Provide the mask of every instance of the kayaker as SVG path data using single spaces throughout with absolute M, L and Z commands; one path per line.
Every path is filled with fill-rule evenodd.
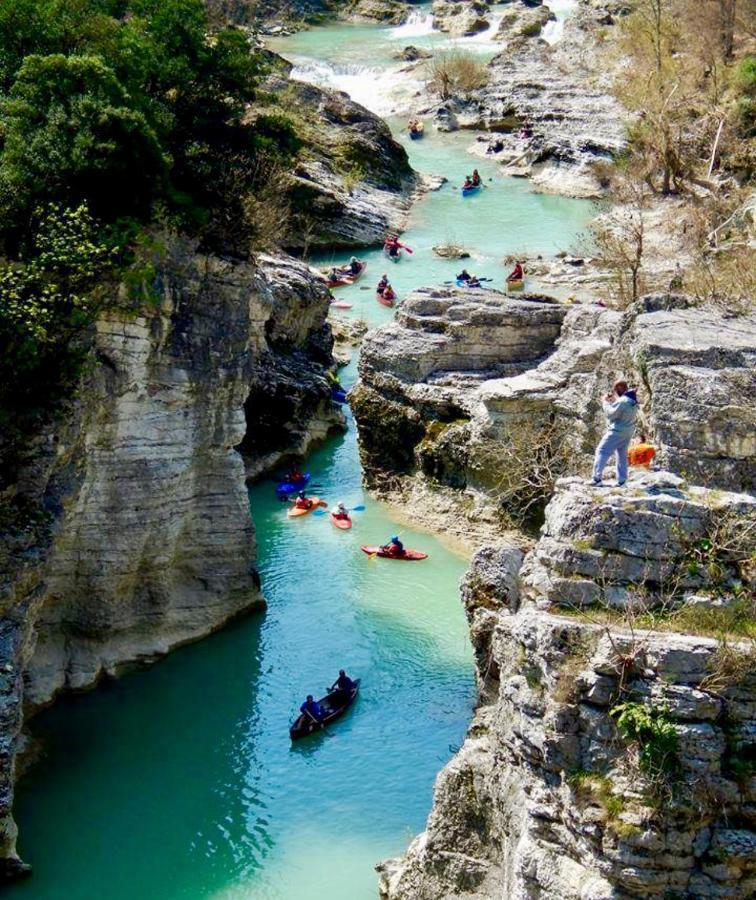
M 354 682 L 346 674 L 344 669 L 339 670 L 338 678 L 330 688 L 328 692 L 333 692 L 337 691 L 342 694 L 346 699 L 354 686 Z
M 306 497 L 305 491 L 300 491 L 294 504 L 296 508 L 301 509 L 311 509 L 313 505 L 313 501 Z
M 345 520 L 349 520 L 349 513 L 343 502 L 344 501 L 338 501 L 336 505 L 332 511 L 334 518 Z
M 384 289 L 382 293 L 383 298 L 388 301 L 393 301 L 396 297 L 395 293 L 393 289 L 389 283 Z
M 472 287 L 473 288 L 482 286 L 477 276 L 470 276 L 467 283 L 468 287 Z
M 473 184 L 469 175 L 467 175 L 462 186 L 464 190 L 469 189 L 473 187 Z
M 457 280 L 465 282 L 470 282 L 471 276 L 466 269 L 463 269 L 461 273 L 456 276 Z
M 382 294 L 383 290 L 389 285 L 389 281 L 387 275 L 384 273 L 381 277 L 376 288 L 376 292 Z
M 328 279 L 331 282 L 336 282 L 340 280 L 342 276 L 341 271 L 336 267 L 332 267 L 329 274 Z
M 507 282 L 518 281 L 522 280 L 524 276 L 524 271 L 522 265 L 518 260 L 515 265 L 515 266 L 511 273 L 507 277 Z
M 307 695 L 306 700 L 300 707 L 300 711 L 305 715 L 308 716 L 317 722 L 321 722 L 324 717 L 322 709 L 319 703 L 315 701 L 312 695 Z
M 633 433 L 638 409 L 637 396 L 635 390 L 629 388 L 627 382 L 620 380 L 613 385 L 613 389 L 602 398 L 602 404 L 607 422 L 607 429 L 597 447 L 595 454 L 592 480 L 588 483 L 598 487 L 602 485 L 602 473 L 611 456 L 616 453 L 617 467 L 617 486 L 623 486 L 626 480 L 628 471 L 628 450 Z
M 480 186 L 481 182 L 481 177 L 479 174 L 477 169 L 474 169 L 472 176 L 472 182 L 473 186 Z
M 391 536 L 389 543 L 383 546 L 382 549 L 387 553 L 393 556 L 402 556 L 404 553 L 404 547 L 398 536 Z
M 353 256 L 350 261 L 348 268 L 348 273 L 352 276 L 358 275 L 361 270 L 362 265 L 358 259 Z

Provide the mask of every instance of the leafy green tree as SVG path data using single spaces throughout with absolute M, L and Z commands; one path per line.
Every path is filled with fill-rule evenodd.
M 169 161 L 143 114 L 129 106 L 129 96 L 110 68 L 97 57 L 54 55 L 44 57 L 33 55 L 26 58 L 2 110 L 4 143 L 0 166 L 0 187 L 3 211 L 14 218 L 23 217 L 39 202 L 55 200 L 71 204 L 89 197 L 99 214 L 107 215 L 143 211 L 147 208 L 154 185 L 167 170 Z

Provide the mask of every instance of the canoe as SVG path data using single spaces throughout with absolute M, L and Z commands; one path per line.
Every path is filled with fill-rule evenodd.
M 317 497 L 312 497 L 313 505 L 309 508 L 305 509 L 293 506 L 288 511 L 287 515 L 292 518 L 305 516 L 319 507 L 327 505 L 325 501 Z
M 347 530 L 352 528 L 352 522 L 351 518 L 344 519 L 336 517 L 332 511 L 329 516 L 332 524 L 337 528 L 343 530 Z
M 507 281 L 507 291 L 520 291 L 524 289 L 524 279 L 513 281 Z
M 409 135 L 411 140 L 416 140 L 421 139 L 424 135 L 424 130 L 410 130 Z
M 362 545 L 361 550 L 368 555 L 374 555 L 379 557 L 397 560 L 414 561 L 427 559 L 428 554 L 415 550 L 409 549 L 405 549 L 403 556 L 396 556 L 388 553 L 380 546 L 374 546 Z
M 310 481 L 310 473 L 304 473 L 303 478 L 297 482 L 282 482 L 277 485 L 276 491 L 279 495 L 284 496 L 295 493 L 303 488 Z
M 480 190 L 482 184 L 472 185 L 469 187 L 461 187 L 461 193 L 463 197 L 468 196 Z
M 333 288 L 351 285 L 357 282 L 363 275 L 367 267 L 367 261 L 360 261 L 360 271 L 355 276 L 343 275 L 336 279 L 332 279 L 328 278 L 328 273 L 326 273 L 328 287 Z
M 327 696 L 318 701 L 324 713 L 322 724 L 327 725 L 344 714 L 358 695 L 361 679 L 355 679 L 353 687 L 347 697 L 340 691 L 329 692 Z M 314 721 L 303 712 L 290 727 L 290 740 L 296 740 L 322 730 L 321 724 Z
M 335 402 L 341 404 L 345 403 L 347 396 L 345 391 L 340 388 L 332 387 L 331 392 L 331 399 Z
M 471 284 L 464 280 L 460 279 L 456 279 L 456 283 L 457 287 L 463 288 L 467 287 L 468 288 L 480 288 L 483 286 L 479 283 L 475 283 Z

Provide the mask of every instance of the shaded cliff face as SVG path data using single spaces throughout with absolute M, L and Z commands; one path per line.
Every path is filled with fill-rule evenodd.
M 673 579 L 670 569 L 685 562 L 680 540 L 694 544 L 711 537 L 718 521 L 730 516 L 740 530 L 756 528 L 756 503 L 751 496 L 676 487 L 674 477 L 659 472 L 634 478 L 631 491 L 592 492 L 574 478 L 559 483 L 541 540 L 523 561 L 520 550 L 486 547 L 476 555 L 462 589 L 475 649 L 482 702 L 463 747 L 438 777 L 427 831 L 414 841 L 404 857 L 381 864 L 381 895 L 388 900 L 435 900 L 439 898 L 536 898 L 749 897 L 753 894 L 755 831 L 753 774 L 755 682 L 752 645 L 675 632 L 675 619 L 667 618 L 667 634 L 633 627 L 632 594 L 656 601 Z M 733 571 L 700 570 L 694 579 L 688 560 L 683 568 L 698 593 L 681 608 L 689 626 L 721 614 L 738 590 Z M 578 583 L 585 582 L 586 559 L 593 556 L 593 583 L 615 615 L 600 625 L 598 596 L 582 596 L 594 613 L 578 611 L 572 596 L 543 574 L 545 566 Z M 629 733 L 621 718 L 623 709 L 649 717 L 657 727 Z
M 245 464 L 236 448 L 243 441 L 255 472 L 308 443 L 307 423 L 317 418 L 316 437 L 341 422 L 340 413 L 332 411 L 326 369 L 330 362 L 331 337 L 325 323 L 329 298 L 323 283 L 298 261 L 263 257 L 257 264 L 199 255 L 192 244 L 171 240 L 155 284 L 155 303 L 134 313 L 108 313 L 97 322 L 93 366 L 70 417 L 51 438 L 46 468 L 37 467 L 38 493 L 47 506 L 47 543 L 17 542 L 5 559 L 0 627 L 0 832 L 7 875 L 20 870 L 14 853 L 15 831 L 11 816 L 13 763 L 24 706 L 31 709 L 51 700 L 59 690 L 84 688 L 129 662 L 152 660 L 178 644 L 204 636 L 239 614 L 264 605 L 254 565 L 255 543 L 245 484 Z M 279 447 L 267 449 L 263 466 L 253 455 L 270 420 L 256 415 L 256 398 L 264 399 L 276 384 L 288 384 L 305 372 L 307 389 L 294 394 L 280 411 L 296 440 L 282 427 Z

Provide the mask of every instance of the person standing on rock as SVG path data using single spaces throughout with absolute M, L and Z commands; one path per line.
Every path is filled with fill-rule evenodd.
M 602 398 L 602 405 L 607 421 L 607 429 L 596 449 L 591 483 L 595 486 L 601 486 L 603 471 L 612 455 L 616 453 L 617 467 L 617 483 L 619 487 L 625 483 L 628 471 L 628 449 L 633 435 L 638 408 L 637 396 L 635 390 L 630 389 L 625 381 L 617 381 L 613 386 L 613 390 Z

